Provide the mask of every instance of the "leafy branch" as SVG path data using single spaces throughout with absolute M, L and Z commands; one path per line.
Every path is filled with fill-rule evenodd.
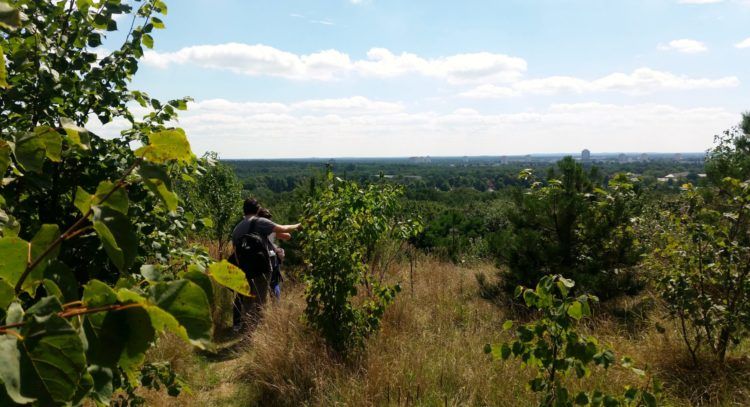
M 90 217 L 93 213 L 93 206 L 88 211 L 63 233 L 57 238 L 44 250 L 42 254 L 28 264 L 22 275 L 20 277 L 15 287 L 16 294 L 20 293 L 24 282 L 33 270 L 41 264 L 43 260 L 65 241 L 73 238 L 81 234 L 81 231 L 86 229 L 81 227 Z M 121 178 L 117 181 L 112 189 L 100 199 L 99 203 L 102 204 L 112 197 L 115 192 L 124 187 L 127 183 L 126 178 L 143 162 L 143 158 L 141 157 L 136 160 L 132 166 L 125 171 Z

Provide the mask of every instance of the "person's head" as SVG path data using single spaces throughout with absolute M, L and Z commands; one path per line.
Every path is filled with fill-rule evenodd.
M 260 205 L 256 199 L 252 198 L 247 198 L 244 202 L 243 207 L 243 211 L 245 216 L 256 215 L 260 209 Z
M 257 215 L 258 217 L 267 219 L 271 220 L 272 219 L 272 215 L 269 209 L 263 207 L 259 209 Z

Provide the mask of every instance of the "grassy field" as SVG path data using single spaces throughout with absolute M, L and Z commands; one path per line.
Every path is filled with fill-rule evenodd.
M 414 270 L 413 291 L 408 265 L 398 267 L 393 278 L 401 280 L 403 291 L 387 312 L 381 332 L 370 339 L 365 353 L 347 364 L 328 353 L 317 335 L 306 327 L 301 318 L 304 307 L 303 288 L 299 286 L 286 287 L 281 301 L 268 307 L 263 321 L 253 333 L 216 354 L 197 353 L 173 338 L 167 337 L 149 354 L 152 360 L 169 360 L 192 389 L 175 399 L 160 392 L 145 393 L 149 405 L 160 406 L 381 406 L 518 406 L 535 405 L 536 399 L 525 387 L 533 373 L 512 360 L 507 362 L 494 361 L 483 352 L 484 345 L 510 339 L 500 326 L 507 319 L 523 319 L 508 308 L 479 298 L 475 273 L 493 274 L 493 267 L 485 265 L 461 267 L 426 259 Z M 696 405 L 737 406 L 750 404 L 750 362 L 744 357 L 732 356 L 727 369 L 706 364 L 700 369 L 692 368 L 675 327 L 665 322 L 658 303 L 646 296 L 605 304 L 583 329 L 614 350 L 618 358 L 627 354 L 665 384 L 662 404 L 677 406 Z M 620 367 L 607 370 L 596 369 L 583 382 L 571 381 L 570 389 L 597 388 L 613 393 L 621 393 L 626 384 L 638 385 L 642 379 Z M 663 334 L 655 329 L 656 323 L 664 327 Z

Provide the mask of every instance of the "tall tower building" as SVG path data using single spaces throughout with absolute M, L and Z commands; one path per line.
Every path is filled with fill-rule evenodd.
M 591 154 L 589 150 L 587 149 L 583 149 L 581 155 L 581 160 L 583 164 L 589 164 L 591 161 Z

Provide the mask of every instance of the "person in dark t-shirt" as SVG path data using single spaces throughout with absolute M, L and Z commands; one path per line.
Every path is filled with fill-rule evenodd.
M 232 242 L 236 248 L 242 236 L 249 233 L 256 233 L 261 237 L 268 248 L 273 251 L 273 245 L 270 243 L 269 236 L 274 233 L 281 239 L 286 239 L 291 238 L 290 233 L 298 229 L 301 224 L 285 225 L 279 225 L 268 219 L 257 216 L 261 207 L 256 199 L 252 198 L 247 198 L 243 205 L 244 219 L 237 224 L 232 233 Z M 270 273 L 259 273 L 254 277 L 249 279 L 252 297 L 248 299 L 243 299 L 243 306 L 245 313 L 249 313 L 252 318 L 257 318 L 260 314 L 260 309 L 266 301 L 271 277 Z

